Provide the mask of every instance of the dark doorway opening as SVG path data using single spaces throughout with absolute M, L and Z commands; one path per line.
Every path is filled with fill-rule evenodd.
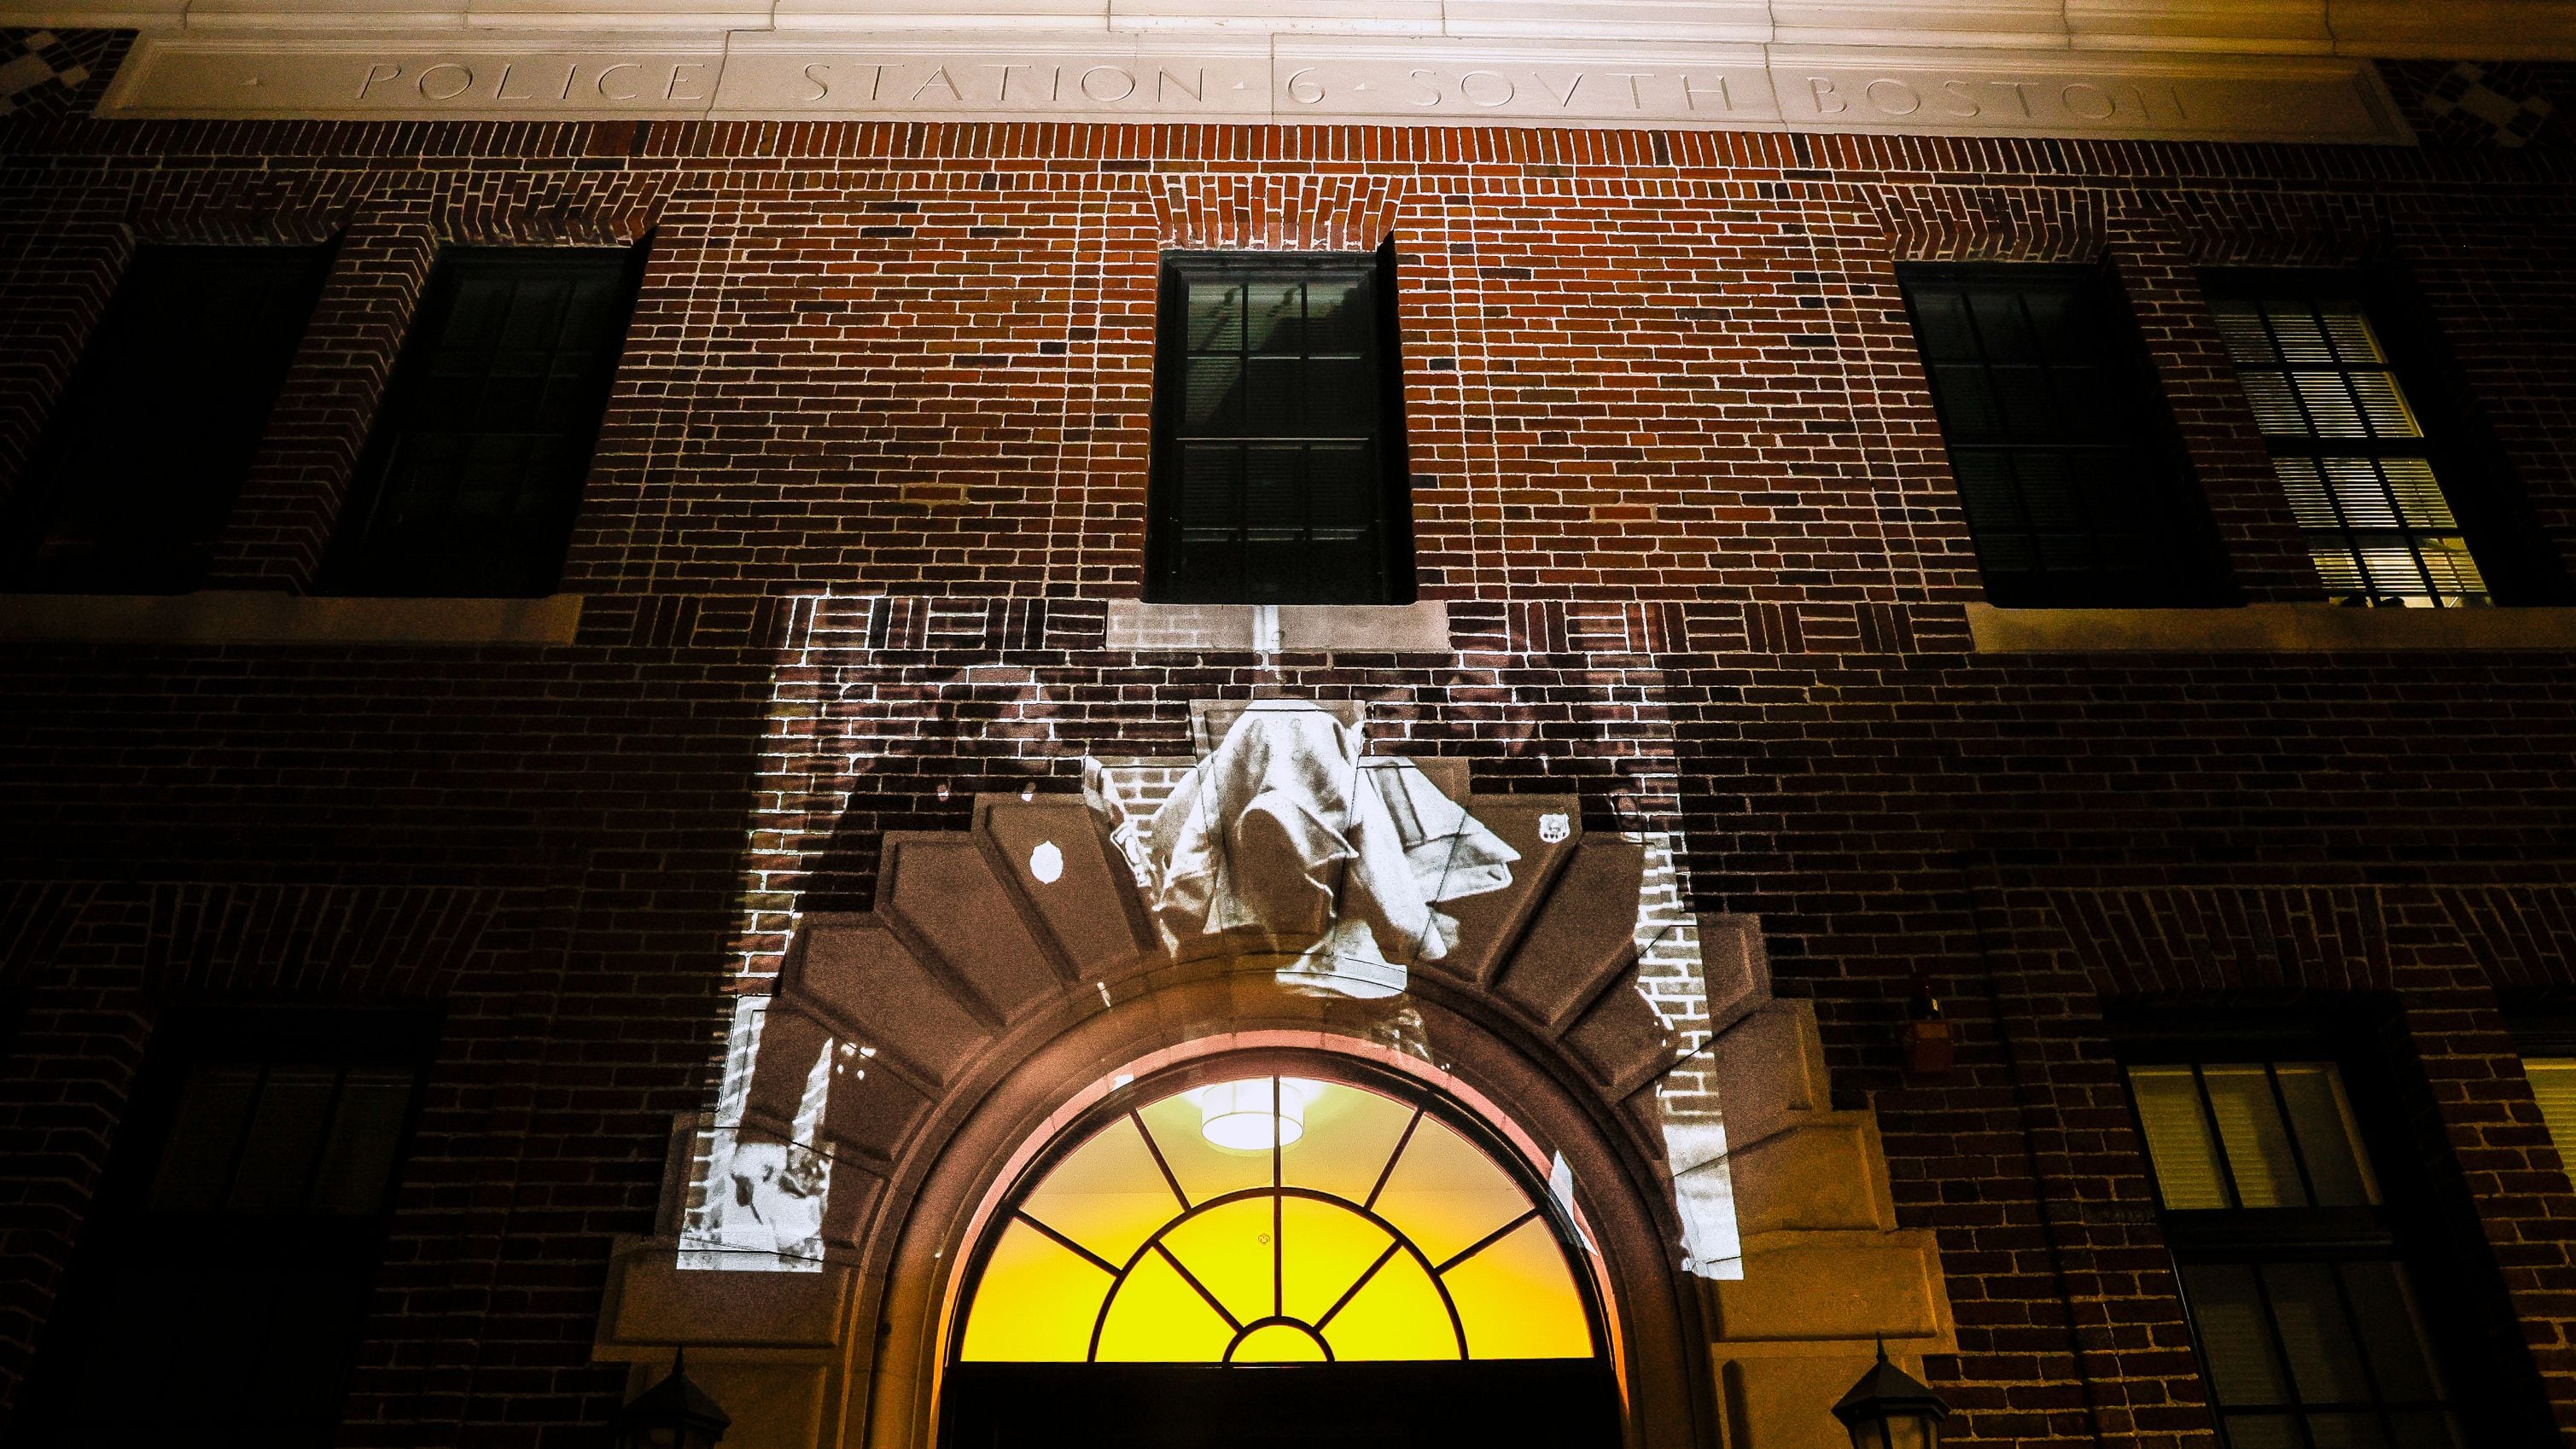
M 1380 1362 L 1278 1365 L 971 1363 L 952 1366 L 942 1396 L 941 1449 L 1106 1449 L 1214 1449 L 1218 1446 L 1405 1446 L 1409 1449 L 1538 1449 L 1614 1449 L 1621 1441 L 1619 1394 L 1609 1364 L 1598 1360 L 1527 1360 L 1498 1362 Z

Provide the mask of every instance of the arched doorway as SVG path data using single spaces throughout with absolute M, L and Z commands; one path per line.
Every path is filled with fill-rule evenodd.
M 1593 1267 L 1579 1227 L 1530 1162 L 1489 1124 L 1431 1085 L 1361 1061 L 1316 1053 L 1256 1052 L 1212 1057 L 1120 1086 L 1045 1145 L 1002 1197 L 970 1259 L 939 1400 L 944 1449 L 1010 1449 L 1035 1445 L 1542 1444 L 1572 1448 L 1621 1442 L 1619 1396 Z

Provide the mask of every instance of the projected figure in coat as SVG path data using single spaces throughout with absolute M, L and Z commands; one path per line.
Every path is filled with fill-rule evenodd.
M 1388 997 L 1406 989 L 1406 963 L 1444 958 L 1456 943 L 1457 924 L 1438 904 L 1506 887 L 1519 854 L 1450 799 L 1409 760 L 1363 756 L 1360 734 L 1312 701 L 1259 701 L 1244 710 L 1215 749 L 1186 775 L 1141 833 L 1095 783 L 1091 802 L 1128 856 L 1167 951 L 1183 960 L 1253 947 L 1297 953 L 1280 978 L 1292 986 L 1360 998 Z

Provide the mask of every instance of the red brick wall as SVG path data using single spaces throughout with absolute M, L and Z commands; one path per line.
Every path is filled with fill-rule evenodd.
M 197 995 L 431 999 L 449 1021 L 347 1442 L 552 1444 L 603 1418 L 621 1380 L 586 1363 L 609 1235 L 650 1230 L 668 1116 L 705 1100 L 726 992 L 762 974 L 788 909 L 866 904 L 881 830 L 962 827 L 977 788 L 1073 789 L 1080 755 L 1178 752 L 1189 700 L 1271 687 L 1374 700 L 1387 746 L 1473 755 L 1484 788 L 1579 789 L 1594 821 L 1683 829 L 1697 903 L 1764 917 L 1782 990 L 1816 998 L 1842 1094 L 1879 1106 L 1906 1222 L 1940 1230 L 1962 1345 L 1933 1366 L 1970 1442 L 2206 1444 L 2186 1339 L 2109 1056 L 2103 1002 L 2389 999 L 2564 1425 L 2576 1425 L 2569 1191 L 2502 1036 L 2503 1005 L 2568 984 L 2576 691 L 2565 655 L 2050 658 L 1969 653 L 1962 609 L 1977 581 L 1891 268 L 1909 257 L 2110 257 L 2129 291 L 2245 594 L 2270 602 L 2318 596 L 2192 276 L 2205 263 L 2397 260 L 2412 274 L 2559 552 L 2576 546 L 2576 230 L 2565 153 L 2020 143 L 1675 134 L 786 125 L 121 125 L 29 119 L 0 126 L 0 486 L 12 475 L 135 239 L 340 236 L 341 253 L 218 562 L 222 587 L 304 586 L 438 242 L 651 240 L 652 253 L 564 586 L 592 597 L 577 645 L 541 650 L 0 646 L 0 966 L 28 992 L 27 1028 L 0 1079 L 0 1382 L 23 1373 L 154 1018 Z M 1396 236 L 1423 593 L 1452 602 L 1456 653 L 1326 659 L 1106 651 L 1101 604 L 1139 586 L 1155 253 L 1166 245 L 1366 246 Z M 1953 1079 L 1905 1080 L 1892 1033 L 1915 971 L 1931 972 L 1967 1032 Z

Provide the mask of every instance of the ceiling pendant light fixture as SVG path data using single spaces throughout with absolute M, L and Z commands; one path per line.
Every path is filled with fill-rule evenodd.
M 1188 1097 L 1202 1112 L 1202 1136 L 1218 1147 L 1239 1151 L 1266 1150 L 1293 1144 L 1303 1136 L 1305 1109 L 1319 1092 L 1322 1084 L 1303 1080 L 1262 1077 L 1215 1084 L 1193 1090 Z

